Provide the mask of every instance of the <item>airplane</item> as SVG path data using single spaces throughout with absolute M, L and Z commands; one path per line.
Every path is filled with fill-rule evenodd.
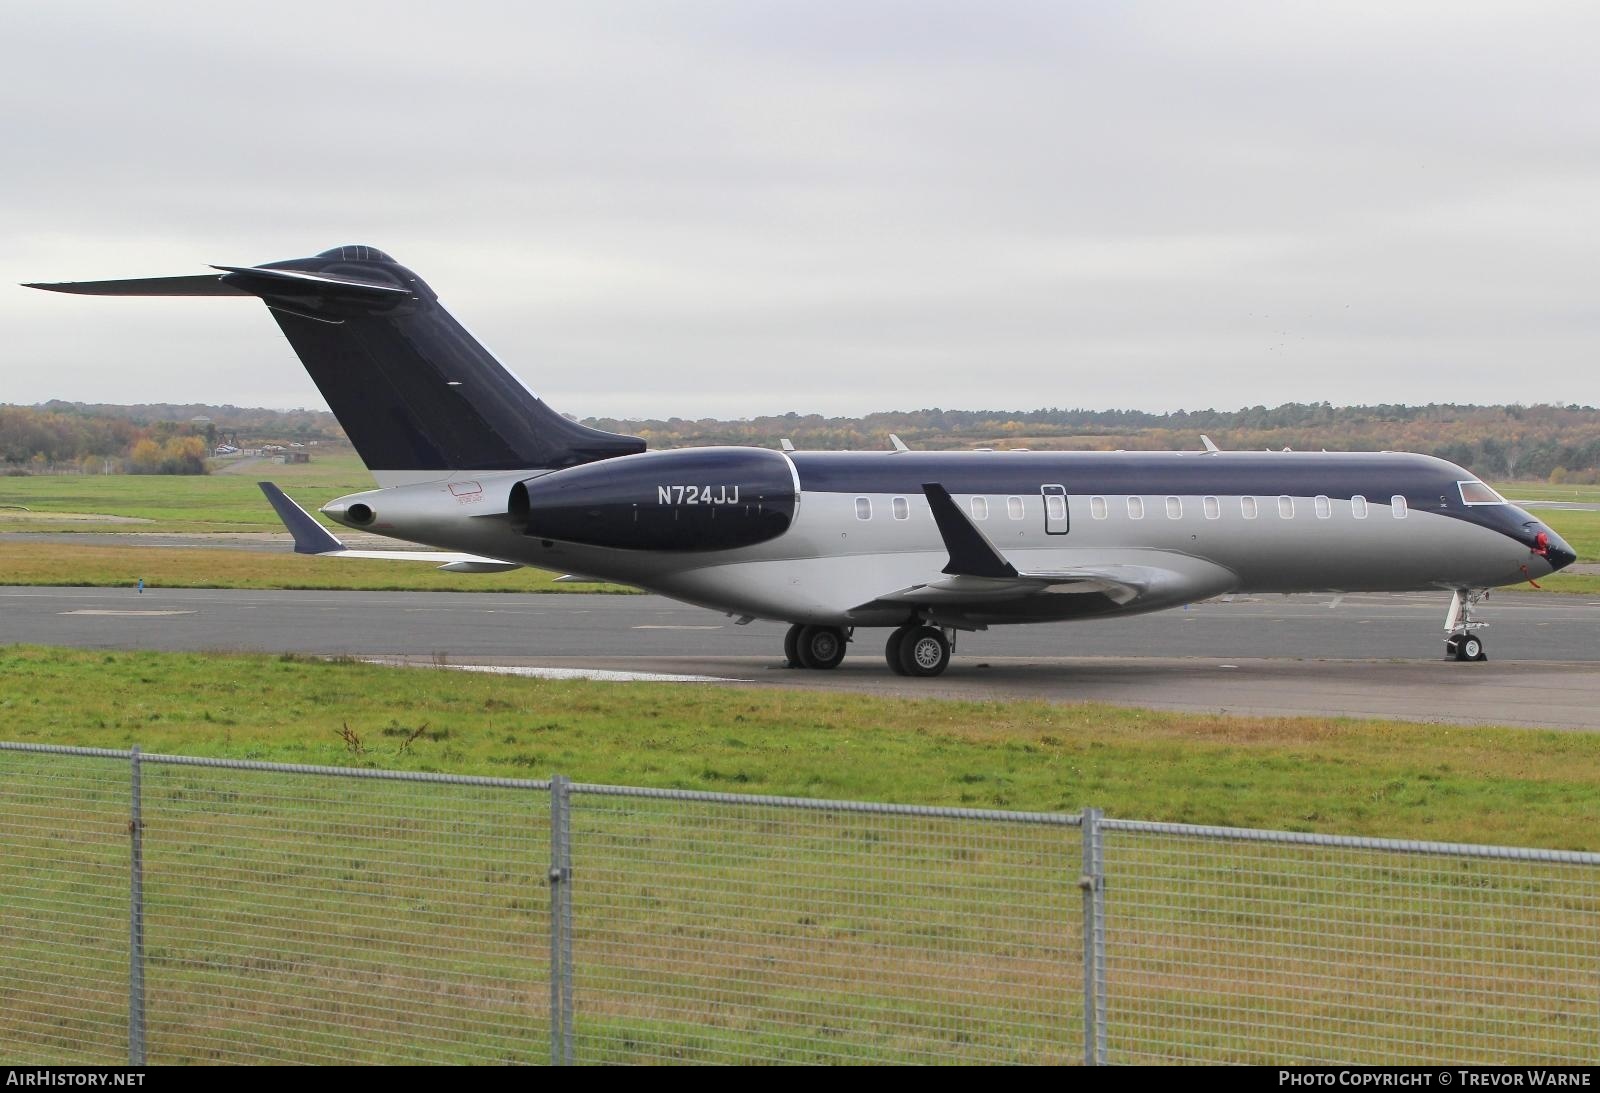
M 439 548 L 458 569 L 532 566 L 630 585 L 735 617 L 788 622 L 784 654 L 797 668 L 837 668 L 862 630 L 888 630 L 884 659 L 895 674 L 932 678 L 947 669 L 956 635 L 1000 625 L 1114 617 L 1178 607 L 1231 593 L 1446 591 L 1451 595 L 1445 623 L 1447 659 L 1487 659 L 1474 608 L 1493 587 L 1535 580 L 1575 562 L 1576 554 L 1554 531 L 1460 466 L 1418 454 L 1236 451 L 1132 452 L 911 451 L 817 452 L 724 446 L 647 451 L 643 440 L 585 426 L 549 408 L 454 319 L 418 275 L 371 246 L 340 246 L 311 257 L 247 266 L 214 266 L 202 275 L 29 285 L 50 291 L 117 296 L 246 296 L 264 301 L 380 487 L 335 499 L 319 510 L 340 526 Z M 296 549 L 356 557 L 285 497 L 301 517 Z

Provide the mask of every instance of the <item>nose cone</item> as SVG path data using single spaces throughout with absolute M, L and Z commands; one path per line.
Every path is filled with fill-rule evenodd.
M 1557 534 L 1552 530 L 1545 529 L 1541 533 L 1544 538 L 1544 557 L 1552 572 L 1563 569 L 1577 560 L 1576 552 Z

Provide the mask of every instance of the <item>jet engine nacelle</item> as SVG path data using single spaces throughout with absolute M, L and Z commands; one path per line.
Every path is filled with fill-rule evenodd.
M 791 463 L 780 453 L 758 448 L 721 447 L 659 451 L 618 457 L 552 472 L 514 484 L 507 507 L 514 525 L 531 537 L 602 547 L 663 551 L 711 551 L 749 547 L 781 536 L 793 522 L 798 502 L 798 481 Z

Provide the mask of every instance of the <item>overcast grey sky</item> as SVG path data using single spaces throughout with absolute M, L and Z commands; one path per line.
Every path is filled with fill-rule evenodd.
M 1599 402 L 1600 291 L 1600 4 L 1573 2 L 1012 2 L 455 2 L 63 3 L 0 5 L 1 279 L 7 282 L 173 274 L 309 254 L 343 242 L 376 244 L 416 270 L 505 362 L 558 408 L 579 415 L 740 417 L 766 412 L 1072 406 L 1166 409 L 1303 401 Z M 272 406 L 323 405 L 265 310 L 256 301 L 84 299 L 0 289 L 0 401 L 199 401 Z

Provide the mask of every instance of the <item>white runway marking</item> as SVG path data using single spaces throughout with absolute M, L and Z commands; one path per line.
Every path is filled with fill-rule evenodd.
M 713 683 L 734 682 L 754 682 L 753 680 L 695 675 L 618 671 L 594 669 L 517 666 L 434 664 L 413 662 L 397 665 L 404 667 L 425 668 L 548 679 L 577 679 L 613 682 L 707 682 Z M 362 658 L 365 662 L 389 666 L 397 666 L 393 660 Z
M 103 609 L 77 609 L 58 613 L 62 615 L 138 617 L 167 616 L 195 614 L 194 610 L 125 610 Z
M 720 625 L 643 624 L 630 627 L 636 630 L 700 631 L 718 630 L 724 628 Z

